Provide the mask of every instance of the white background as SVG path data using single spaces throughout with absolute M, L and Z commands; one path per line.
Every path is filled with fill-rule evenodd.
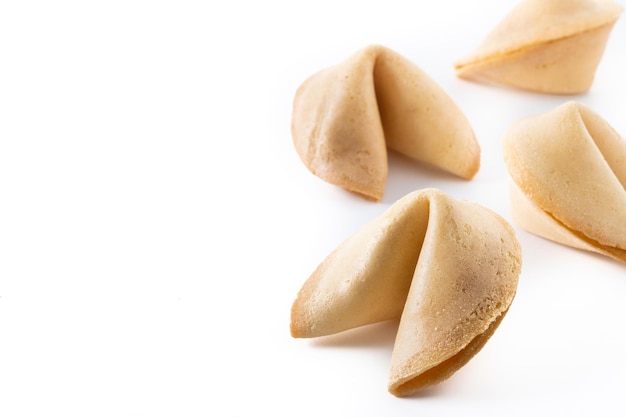
M 7 1 L 0 4 L 0 416 L 247 416 L 270 415 L 328 416 L 553 415 L 623 415 L 626 384 L 626 264 L 552 243 L 516 229 L 523 248 L 523 268 L 515 301 L 503 323 L 484 349 L 452 378 L 421 396 L 399 400 L 386 390 L 395 323 L 383 323 L 321 340 L 295 340 L 289 336 L 289 312 L 297 291 L 320 261 L 342 240 L 411 190 L 435 186 L 456 197 L 476 201 L 509 218 L 508 186 L 500 146 L 504 129 L 523 116 L 545 112 L 570 98 L 583 102 L 603 116 L 623 136 L 626 132 L 626 21 L 617 22 L 590 93 L 573 97 L 545 96 L 467 83 L 454 77 L 452 62 L 471 51 L 513 6 L 513 1 L 321 1 L 305 2 L 105 1 Z M 290 136 L 291 104 L 295 90 L 306 77 L 372 43 L 387 45 L 417 64 L 442 86 L 468 116 L 482 148 L 482 168 L 472 182 L 458 180 L 391 154 L 386 194 L 380 204 L 362 200 L 310 174 L 296 155 Z

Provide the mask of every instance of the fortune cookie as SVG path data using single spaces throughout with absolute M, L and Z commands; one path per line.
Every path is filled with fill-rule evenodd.
M 371 46 L 359 51 L 343 62 L 314 74 L 299 87 L 294 98 L 292 118 L 292 135 L 296 151 L 307 168 L 321 179 L 372 200 L 378 201 L 383 197 L 388 170 L 387 147 L 411 158 L 432 165 L 466 179 L 471 179 L 479 169 L 480 149 L 468 120 L 451 98 L 428 76 L 414 64 L 394 51 L 381 46 Z
M 406 396 L 445 380 L 466 363 L 481 349 L 501 322 L 514 298 L 521 269 L 521 250 L 512 228 L 503 218 L 478 204 L 454 199 L 434 188 L 412 192 L 399 200 L 380 216 L 364 226 L 341 244 L 320 264 L 300 290 L 291 310 L 291 335 L 297 338 L 308 338 L 329 335 L 357 327 L 386 320 L 399 319 L 399 326 L 392 354 L 388 390 L 396 396 Z
M 504 157 L 511 180 L 511 215 L 514 222 L 524 229 L 532 233 L 568 246 L 596 252 L 626 263 L 626 143 L 614 129 L 596 113 L 582 104 L 570 101 L 547 113 L 522 119 L 510 126 L 503 139 Z
M 624 8 L 611 0 L 522 0 L 485 39 L 475 51 L 455 64 L 456 73 L 460 78 L 508 86 L 537 92 L 555 94 L 579 94 L 589 90 L 593 82 L 596 70 L 603 55 L 611 30 Z

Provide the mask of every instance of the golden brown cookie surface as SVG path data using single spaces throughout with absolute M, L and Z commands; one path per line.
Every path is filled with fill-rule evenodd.
M 610 0 L 523 0 L 493 29 L 478 48 L 455 64 L 456 73 L 460 78 L 491 83 L 550 94 L 577 94 L 587 91 L 591 86 L 611 31 L 622 11 L 622 6 Z
M 360 50 L 343 62 L 313 75 L 300 86 L 295 95 L 292 118 L 292 136 L 297 153 L 310 171 L 324 180 L 378 202 L 383 197 L 387 176 L 387 147 L 418 161 L 432 165 L 466 179 L 471 179 L 480 167 L 480 149 L 468 120 L 451 98 L 427 75 L 413 63 L 390 49 L 375 45 Z
M 511 226 L 497 214 L 477 204 L 454 199 L 438 190 L 428 189 L 411 193 L 398 201 L 379 217 L 366 225 L 346 240 L 323 261 L 303 286 L 292 307 L 291 332 L 294 337 L 318 337 L 389 319 L 401 319 L 393 351 L 388 391 L 397 396 L 409 395 L 446 379 L 473 357 L 489 338 L 508 309 L 515 295 L 521 264 L 521 250 Z

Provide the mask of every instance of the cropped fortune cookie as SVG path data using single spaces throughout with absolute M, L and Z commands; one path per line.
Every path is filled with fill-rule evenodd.
M 589 90 L 593 82 L 596 70 L 603 55 L 612 28 L 623 10 L 622 6 L 610 0 L 522 0 L 486 38 L 476 50 L 455 64 L 456 73 L 459 77 L 470 80 L 487 82 L 531 91 L 554 94 L 579 94 Z
M 511 213 L 513 221 L 529 232 L 566 245 L 595 252 L 626 262 L 626 141 L 603 119 L 589 108 L 571 100 L 546 113 L 524 118 L 512 124 L 505 134 L 503 141 L 505 162 L 511 179 Z

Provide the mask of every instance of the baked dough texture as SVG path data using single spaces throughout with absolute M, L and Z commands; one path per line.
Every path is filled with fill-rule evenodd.
M 399 319 L 399 326 L 392 354 L 388 387 L 389 392 L 397 396 L 407 396 L 445 380 L 466 363 L 481 349 L 501 322 L 515 295 L 521 267 L 521 250 L 513 230 L 505 220 L 492 211 L 474 203 L 457 200 L 436 189 L 424 189 L 407 195 L 338 246 L 316 269 L 300 290 L 291 310 L 291 335 L 297 338 L 308 338 L 329 335 L 357 327 L 386 320 Z
M 383 197 L 388 172 L 387 147 L 415 160 L 427 163 L 466 179 L 471 179 L 480 167 L 480 148 L 467 118 L 453 100 L 432 79 L 413 63 L 397 53 L 383 46 L 373 45 L 360 50 L 343 62 L 314 74 L 299 87 L 294 98 L 292 118 L 292 134 L 296 151 L 307 168 L 321 179 L 377 202 Z
M 610 0 L 522 0 L 493 30 L 476 50 L 455 64 L 457 76 L 464 79 L 509 86 L 521 89 L 550 94 L 580 94 L 590 89 L 613 27 L 623 10 L 622 6 Z
M 521 119 L 509 127 L 503 139 L 504 158 L 511 180 L 511 214 L 513 221 L 529 232 L 565 245 L 599 253 L 626 263 L 626 142 L 610 125 L 591 109 L 577 102 L 569 101 L 546 113 Z

